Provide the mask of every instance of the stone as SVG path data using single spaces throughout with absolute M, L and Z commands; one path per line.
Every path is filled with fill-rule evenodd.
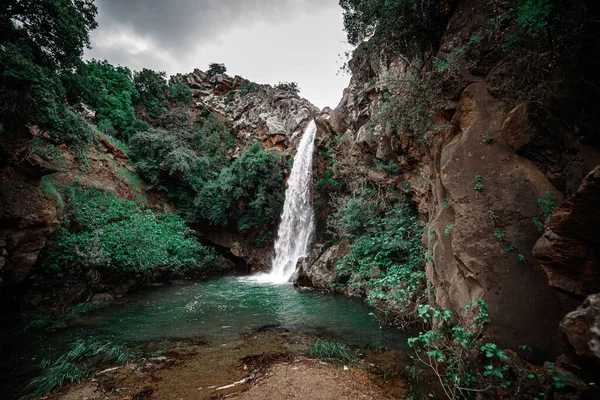
M 482 297 L 488 303 L 491 322 L 490 337 L 503 347 L 515 349 L 524 342 L 534 348 L 535 357 L 552 357 L 558 355 L 559 347 L 558 324 L 569 306 L 562 303 L 559 294 L 548 285 L 546 275 L 536 264 L 531 251 L 539 236 L 531 218 L 539 214 L 538 200 L 550 191 L 559 203 L 563 198 L 533 162 L 518 155 L 497 132 L 501 129 L 506 117 L 502 104 L 489 94 L 483 83 L 469 85 L 462 95 L 452 122 L 457 131 L 453 139 L 443 146 L 441 152 L 439 178 L 434 177 L 433 184 L 438 204 L 442 204 L 444 198 L 452 199 L 450 207 L 441 208 L 430 226 L 435 231 L 435 235 L 427 235 L 426 243 L 433 255 L 433 262 L 428 263 L 426 269 L 428 279 L 435 289 L 436 304 L 455 311 L 468 322 L 470 316 L 463 306 Z M 489 219 L 489 210 L 494 210 L 500 217 L 501 225 L 497 227 Z M 498 138 L 491 145 L 481 144 L 484 132 Z M 474 191 L 475 175 L 481 175 L 482 191 Z M 495 229 L 500 229 L 505 235 L 503 242 L 494 237 Z M 454 226 L 451 236 L 444 234 L 446 226 Z M 517 251 L 506 251 L 507 244 L 515 246 Z M 524 256 L 525 261 L 519 261 L 518 252 Z
M 533 254 L 546 272 L 550 285 L 583 297 L 600 291 L 600 266 L 597 259 L 600 254 L 600 237 L 597 232 L 600 225 L 600 165 L 587 175 L 576 193 L 555 209 L 546 224 L 544 234 L 537 242 L 533 250 Z
M 298 286 L 307 286 L 322 289 L 331 290 L 333 284 L 338 281 L 338 274 L 336 270 L 336 265 L 341 258 L 350 252 L 347 240 L 344 240 L 339 243 L 333 245 L 320 255 L 321 247 L 317 247 L 312 251 L 310 256 L 301 263 L 294 278 L 294 283 Z
M 27 184 L 15 184 L 6 184 L 0 192 L 0 237 L 4 237 L 5 246 L 2 247 L 2 254 L 4 258 L 4 265 L 2 271 L 4 284 L 18 284 L 26 278 L 37 259 L 39 253 L 44 246 L 51 233 L 55 230 L 59 223 L 58 219 L 59 211 L 56 207 L 56 199 L 47 197 L 40 191 L 38 187 Z
M 573 311 L 566 315 L 560 324 L 560 330 L 576 354 L 582 357 L 594 357 L 600 361 L 600 293 L 587 297 L 583 304 Z
M 110 302 L 114 301 L 114 296 L 108 293 L 100 293 L 93 295 L 90 300 L 90 303 L 99 303 Z
M 508 115 L 504 122 L 500 132 L 507 143 L 516 153 L 534 161 L 538 167 L 545 171 L 561 170 L 561 156 L 563 149 L 561 133 L 558 129 L 560 123 L 554 120 L 551 114 L 538 103 L 532 102 L 524 102 L 513 109 Z

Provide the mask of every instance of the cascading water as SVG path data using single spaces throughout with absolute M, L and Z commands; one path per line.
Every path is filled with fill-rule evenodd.
M 275 245 L 275 256 L 272 263 L 272 269 L 268 277 L 271 282 L 287 282 L 294 273 L 298 259 L 307 255 L 309 242 L 314 229 L 314 213 L 310 197 L 312 174 L 312 164 L 316 131 L 316 125 L 313 119 L 305 129 L 295 156 L 293 166 L 288 182 L 282 216 Z

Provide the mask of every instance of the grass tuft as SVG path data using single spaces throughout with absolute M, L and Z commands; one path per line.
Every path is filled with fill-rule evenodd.
M 310 351 L 310 357 L 335 361 L 341 363 L 348 362 L 352 362 L 356 359 L 351 350 L 346 344 L 333 340 L 325 340 L 317 339 L 317 340 Z

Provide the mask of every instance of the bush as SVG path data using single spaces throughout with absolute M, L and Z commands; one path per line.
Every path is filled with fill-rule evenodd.
M 373 38 L 387 47 L 405 53 L 423 53 L 432 46 L 436 47 L 438 45 L 445 26 L 445 22 L 448 17 L 448 8 L 434 0 L 340 0 L 340 4 L 343 9 L 344 26 L 350 44 L 358 45 L 366 39 Z
M 276 86 L 275 84 L 275 89 L 282 91 L 296 94 L 299 93 L 300 89 L 298 88 L 298 84 L 295 82 L 279 82 Z
M 133 83 L 139 94 L 139 103 L 143 105 L 151 118 L 156 118 L 166 112 L 167 100 L 166 93 L 168 89 L 166 78 L 166 72 L 162 71 L 158 72 L 144 68 L 143 70 L 134 72 L 133 77 Z
M 415 322 L 417 306 L 425 300 L 425 290 L 424 253 L 421 241 L 422 223 L 418 220 L 416 212 L 406 203 L 397 202 L 390 206 L 372 200 L 374 196 L 365 191 L 354 196 L 348 196 L 341 199 L 336 210 L 329 220 L 329 225 L 338 237 L 349 238 L 351 253 L 343 258 L 336 266 L 340 280 L 347 279 L 349 288 L 359 293 L 366 294 L 366 301 L 380 310 L 396 323 L 406 324 Z
M 38 268 L 33 273 L 33 279 L 37 281 L 59 281 L 65 285 L 72 281 L 86 281 L 91 272 L 97 272 L 103 280 L 120 280 L 130 278 L 147 281 L 162 277 L 184 276 L 189 273 L 201 270 L 211 264 L 216 259 L 212 251 L 199 243 L 181 218 L 171 214 L 157 214 L 131 201 L 118 198 L 112 194 L 102 192 L 92 188 L 86 189 L 73 184 L 65 189 L 65 206 L 62 225 L 53 234 L 49 244 L 42 252 Z
M 237 229 L 242 230 L 273 224 L 277 222 L 281 212 L 284 198 L 283 187 L 283 164 L 279 153 L 264 151 L 259 143 L 257 141 L 228 167 L 223 168 L 215 178 L 204 183 L 195 198 L 194 203 L 198 217 L 214 226 L 225 226 L 236 220 Z
M 264 151 L 259 143 L 255 143 L 247 149 L 237 158 L 231 161 L 227 155 L 235 143 L 235 139 L 226 125 L 215 115 L 210 115 L 204 120 L 200 129 L 186 128 L 177 128 L 169 132 L 157 130 L 135 134 L 131 142 L 131 157 L 139 171 L 150 185 L 148 188 L 163 191 L 177 202 L 178 208 L 188 221 L 207 223 L 212 226 L 228 226 L 235 223 L 236 228 L 242 230 L 275 224 L 278 220 L 283 203 L 283 170 L 285 166 L 278 153 Z
M 409 346 L 415 349 L 415 355 L 420 362 L 429 367 L 439 379 L 446 397 L 450 399 L 495 399 L 500 398 L 523 399 L 560 398 L 567 393 L 577 398 L 576 383 L 569 387 L 573 375 L 563 370 L 560 370 L 550 363 L 546 363 L 544 367 L 535 367 L 520 358 L 513 352 L 505 352 L 496 344 L 489 341 L 485 334 L 486 327 L 490 322 L 487 304 L 483 299 L 466 304 L 465 309 L 471 311 L 471 318 L 461 324 L 453 323 L 452 313 L 448 310 L 435 308 L 428 305 L 419 306 L 418 313 L 424 324 L 432 326 L 430 330 L 422 332 L 408 340 Z M 526 344 L 518 347 L 523 351 L 532 351 Z
M 225 74 L 227 70 L 227 69 L 223 63 L 211 63 L 209 64 L 209 68 L 206 73 L 210 76 L 212 76 L 220 74 Z

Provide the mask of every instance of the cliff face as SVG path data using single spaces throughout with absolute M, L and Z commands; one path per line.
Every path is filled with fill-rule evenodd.
M 507 74 L 516 69 L 516 60 L 503 56 L 501 47 L 481 33 L 494 17 L 501 18 L 507 4 L 495 2 L 494 11 L 474 0 L 461 2 L 453 13 L 436 56 L 442 60 L 462 59 L 443 76 L 451 76 L 452 85 L 437 92 L 439 111 L 427 117 L 438 127 L 429 131 L 427 140 L 384 123 L 391 117 L 386 97 L 400 82 L 410 80 L 411 63 L 365 42 L 360 46 L 349 63 L 352 79 L 339 105 L 323 122 L 321 132 L 333 131 L 336 136 L 351 137 L 353 150 L 362 153 L 362 164 L 367 169 L 373 158 L 395 162 L 402 170 L 400 176 L 387 181 L 414 200 L 426 227 L 423 233 L 427 278 L 435 292 L 432 302 L 468 319 L 467 304 L 482 298 L 488 303 L 492 325 L 489 333 L 500 345 L 514 349 L 523 344 L 531 345 L 536 356 L 553 358 L 561 352 L 559 324 L 566 313 L 574 309 L 586 295 L 597 292 L 598 278 L 597 245 L 592 232 L 597 223 L 596 211 L 600 205 L 596 191 L 596 172 L 585 178 L 600 162 L 600 154 L 564 122 L 565 118 L 534 95 L 507 89 Z M 544 220 L 551 215 L 553 202 L 560 205 L 549 220 L 542 238 L 540 231 Z M 463 59 L 455 54 L 458 47 L 470 56 Z M 324 275 L 312 272 L 307 277 Z M 324 263 L 322 258 L 315 267 Z

